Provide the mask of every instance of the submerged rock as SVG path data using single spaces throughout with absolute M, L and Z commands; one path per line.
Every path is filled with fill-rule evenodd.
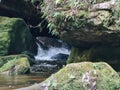
M 40 63 L 42 64 L 39 63 L 37 64 L 36 64 L 30 67 L 30 73 L 39 74 L 41 76 L 47 76 L 47 77 L 54 73 L 58 71 L 59 67 L 56 65 L 49 64 L 45 63 Z
M 0 74 L 15 75 L 28 73 L 30 68 L 30 64 L 28 58 L 28 56 L 24 55 L 20 54 L 22 55 L 16 55 L 2 56 L 0 58 Z
M 54 73 L 56 72 L 65 65 L 66 65 L 66 60 L 68 59 L 63 58 L 65 59 L 55 59 L 45 60 L 41 60 L 35 61 L 34 66 L 33 64 L 30 68 L 30 72 L 33 73 L 39 73 L 41 75 L 45 76 L 49 76 Z
M 65 67 L 56 73 L 54 74 L 45 81 L 39 84 L 36 84 L 32 86 L 24 88 L 18 89 L 16 90 L 116 90 L 120 89 L 120 78 L 118 74 L 106 63 L 102 62 L 96 63 L 87 62 L 83 62 L 81 63 L 77 63 L 69 64 Z
M 0 55 L 14 54 L 18 54 L 23 52 L 24 51 L 30 51 L 32 53 L 37 53 L 37 44 L 36 46 L 35 41 L 31 34 L 29 29 L 27 25 L 26 24 L 23 19 L 17 18 L 12 18 L 4 17 L 0 16 Z

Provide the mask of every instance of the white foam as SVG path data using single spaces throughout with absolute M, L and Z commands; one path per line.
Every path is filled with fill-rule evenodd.
M 36 56 L 35 55 L 35 60 L 54 60 L 52 59 L 51 58 L 51 57 L 57 54 L 62 53 L 60 54 L 65 54 L 69 55 L 70 54 L 70 50 L 68 48 L 67 50 L 67 46 L 65 47 L 63 44 L 62 47 L 58 48 L 54 47 L 51 47 L 47 50 L 43 50 L 39 44 L 37 44 L 38 46 L 38 52 Z M 63 43 L 62 41 L 61 43 Z

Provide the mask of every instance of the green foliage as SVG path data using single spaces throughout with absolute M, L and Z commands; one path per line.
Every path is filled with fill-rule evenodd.
M 48 23 L 48 28 L 49 28 L 51 33 L 56 35 L 60 34 L 59 30 L 63 30 L 63 29 L 67 30 L 71 30 L 78 29 L 82 27 L 86 24 L 86 19 L 82 18 L 85 17 L 87 14 L 87 12 L 83 10 L 79 10 L 84 7 L 85 9 L 86 7 L 85 2 L 82 7 L 82 2 L 83 2 L 85 1 L 80 2 L 79 0 L 72 0 L 68 1 L 64 0 L 55 0 L 57 1 L 50 0 L 46 0 L 41 6 L 42 8 L 43 13 L 44 11 L 44 15 L 43 15 L 47 20 L 48 18 L 49 25 Z
M 20 54 L 22 55 L 17 55 L 3 56 L 0 58 L 0 73 L 8 72 L 8 74 L 23 74 L 27 72 L 29 70 L 30 66 L 29 62 L 26 55 Z
M 112 18 L 114 21 L 114 29 L 120 30 L 120 7 L 119 9 L 120 5 L 120 1 L 118 0 L 116 0 L 115 7 L 113 9 L 113 18 Z
M 54 34 L 60 34 L 62 30 L 63 31 L 66 30 L 66 31 L 77 30 L 85 29 L 85 26 L 89 24 L 91 24 L 91 22 L 88 22 L 93 18 L 89 17 L 91 14 L 91 13 L 88 8 L 89 7 L 94 4 L 99 3 L 106 1 L 109 1 L 107 0 L 45 0 L 41 6 L 42 10 L 42 11 L 44 14 L 43 16 L 47 19 L 49 24 L 48 23 L 48 28 L 49 28 L 51 33 Z M 109 27 L 109 26 L 111 23 L 113 19 L 111 17 L 111 12 L 107 11 L 108 10 L 100 10 L 101 12 L 92 12 L 96 15 L 93 19 L 95 18 L 96 20 L 94 24 L 96 25 L 96 23 L 100 24 L 104 27 L 110 28 Z M 99 19 L 99 13 L 101 13 L 103 11 L 103 13 L 100 17 Z M 105 11 L 109 13 L 105 13 L 106 14 L 108 15 L 104 15 L 104 13 L 104 12 Z
M 14 58 L 14 59 L 9 61 L 0 68 L 0 72 L 7 71 L 8 70 L 15 65 L 16 58 Z

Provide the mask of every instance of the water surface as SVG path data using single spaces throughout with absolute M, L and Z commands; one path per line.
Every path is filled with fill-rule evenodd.
M 16 75 L 12 76 L 8 75 L 0 75 L 0 90 L 12 90 L 18 88 L 29 86 L 33 84 L 43 82 L 41 81 L 45 80 L 45 77 L 39 75 L 31 74 L 29 75 Z

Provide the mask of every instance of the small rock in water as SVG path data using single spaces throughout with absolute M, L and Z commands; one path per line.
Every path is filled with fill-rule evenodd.
M 10 85 L 9 84 L 9 88 L 14 88 L 14 86 Z
M 10 88 L 13 86 L 9 85 L 9 89 Z
M 67 60 L 67 59 L 69 55 L 60 53 L 58 54 L 57 54 L 51 57 L 51 59 L 63 60 Z

